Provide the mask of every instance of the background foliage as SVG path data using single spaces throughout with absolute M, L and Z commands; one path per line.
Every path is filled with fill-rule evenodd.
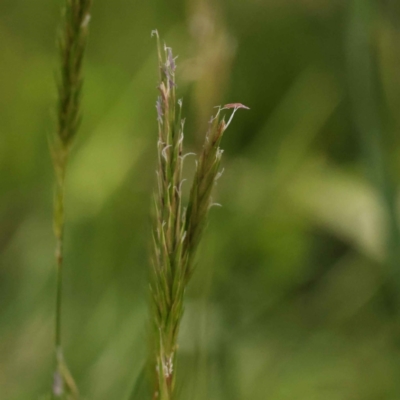
M 64 334 L 67 359 L 82 392 L 89 399 L 128 399 L 146 356 L 148 279 L 151 195 L 155 184 L 157 67 L 155 44 L 149 33 L 156 27 L 178 55 L 178 89 L 187 118 L 186 137 L 197 153 L 209 118 L 218 104 L 241 102 L 251 107 L 251 111 L 239 113 L 225 138 L 223 164 L 225 171 L 214 197 L 224 208 L 213 209 L 195 274 L 189 290 L 180 344 L 180 382 L 183 398 L 232 400 L 393 399 L 400 398 L 399 241 L 397 218 L 397 190 L 400 179 L 400 5 L 394 0 L 202 0 L 94 1 L 88 55 L 85 67 L 84 114 L 82 129 L 72 154 L 67 181 L 67 206 Z M 47 394 L 51 383 L 55 271 L 53 259 L 52 211 L 53 175 L 46 136 L 55 129 L 55 75 L 57 60 L 55 41 L 61 2 L 50 0 L 4 0 L 0 2 L 0 133 L 0 398 L 9 400 L 38 399 Z

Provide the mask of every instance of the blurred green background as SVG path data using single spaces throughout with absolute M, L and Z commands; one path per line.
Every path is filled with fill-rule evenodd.
M 66 357 L 85 399 L 132 400 L 130 394 L 146 358 L 150 211 L 156 164 L 156 130 L 157 62 L 151 30 L 156 28 L 178 56 L 178 93 L 184 100 L 187 151 L 198 151 L 214 105 L 241 101 L 252 109 L 238 112 L 224 139 L 224 173 L 213 198 L 224 207 L 213 209 L 194 277 L 189 288 L 180 341 L 179 382 L 183 399 L 212 400 L 394 400 L 400 398 L 400 239 L 397 215 L 400 168 L 400 3 L 396 0 L 149 0 L 143 1 L 95 0 L 85 69 L 84 118 L 68 171 L 65 281 L 63 327 Z M 40 399 L 48 393 L 52 381 L 55 275 L 52 218 L 53 172 L 46 139 L 55 127 L 57 56 L 55 36 L 60 19 L 61 0 L 1 0 L 0 11 L 0 400 Z M 193 171 L 193 159 L 185 164 Z

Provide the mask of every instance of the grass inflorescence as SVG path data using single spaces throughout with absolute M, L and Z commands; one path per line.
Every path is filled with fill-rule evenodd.
M 194 269 L 193 263 L 196 251 L 206 222 L 209 209 L 212 205 L 211 194 L 216 181 L 221 174 L 220 165 L 222 154 L 220 147 L 221 140 L 237 109 L 246 107 L 239 103 L 230 104 L 218 108 L 216 115 L 211 118 L 202 151 L 196 162 L 197 166 L 190 193 L 189 203 L 185 206 L 182 198 L 183 170 L 185 155 L 183 151 L 184 129 L 185 121 L 182 117 L 182 101 L 177 99 L 175 78 L 176 64 L 171 47 L 161 46 L 158 32 L 154 31 L 157 41 L 159 65 L 159 81 L 158 89 L 160 93 L 156 103 L 158 126 L 158 157 L 157 180 L 158 188 L 155 198 L 155 218 L 153 234 L 153 263 L 151 285 L 153 311 L 155 332 L 153 365 L 156 372 L 154 398 L 161 400 L 172 400 L 176 398 L 176 359 L 178 334 L 184 306 L 184 293 Z M 233 110 L 227 123 L 223 116 L 223 110 Z
M 82 71 L 83 61 L 86 45 L 92 0 L 66 0 L 63 12 L 63 24 L 59 39 L 59 46 L 61 66 L 59 75 L 58 90 L 57 130 L 50 140 L 50 145 L 56 180 L 54 204 L 54 215 L 53 220 L 56 245 L 57 282 L 56 295 L 55 340 L 56 369 L 54 376 L 52 393 L 54 398 L 70 398 L 75 400 L 80 396 L 73 378 L 66 365 L 63 355 L 61 333 L 63 262 L 64 255 L 63 248 L 63 237 L 65 221 L 64 207 L 65 187 L 65 179 L 71 147 L 79 127 L 81 118 L 81 97 L 83 77 Z

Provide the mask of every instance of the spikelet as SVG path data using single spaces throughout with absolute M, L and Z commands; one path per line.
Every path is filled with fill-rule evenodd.
M 56 370 L 54 374 L 52 393 L 55 398 L 62 398 L 67 394 L 69 399 L 75 400 L 79 398 L 79 392 L 64 360 L 62 347 L 61 334 L 63 249 L 63 234 L 65 222 L 64 210 L 65 178 L 70 150 L 81 121 L 81 97 L 83 77 L 82 68 L 90 18 L 91 0 L 65 0 L 63 24 L 59 39 L 60 63 L 60 73 L 58 85 L 57 129 L 50 139 L 50 149 L 52 157 L 56 180 L 54 200 L 54 208 L 53 223 L 56 242 L 57 286 L 56 303 L 55 336 Z
M 214 185 L 220 174 L 219 170 L 222 154 L 220 144 L 223 134 L 229 125 L 237 109 L 247 107 L 237 103 L 218 108 L 216 115 L 211 119 L 202 152 L 198 158 L 196 172 L 193 181 L 187 210 L 182 202 L 182 174 L 184 157 L 183 150 L 184 128 L 185 122 L 182 118 L 182 101 L 176 99 L 176 83 L 175 79 L 176 61 L 171 49 L 165 45 L 162 48 L 157 30 L 151 34 L 156 36 L 159 62 L 159 95 L 156 102 L 158 129 L 158 144 L 157 191 L 154 198 L 155 212 L 153 235 L 153 251 L 151 289 L 155 332 L 153 365 L 156 372 L 154 398 L 161 400 L 174 400 L 175 394 L 177 341 L 184 303 L 184 293 L 193 270 L 193 259 L 204 228 L 211 203 L 211 193 Z M 233 109 L 229 120 L 226 123 L 222 115 L 225 109 Z

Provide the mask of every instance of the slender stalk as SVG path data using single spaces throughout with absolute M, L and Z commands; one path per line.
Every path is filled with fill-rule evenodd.
M 55 342 L 56 348 L 61 348 L 61 320 L 62 298 L 62 283 L 63 261 L 63 241 L 64 219 L 64 177 L 62 180 L 58 185 L 57 183 L 56 195 L 57 215 L 54 217 L 58 218 L 59 230 L 55 224 L 56 248 L 57 279 L 56 304 L 56 319 L 55 338 Z
M 62 301 L 64 245 L 63 241 L 65 221 L 64 205 L 65 189 L 65 178 L 70 150 L 80 124 L 81 95 L 82 83 L 82 66 L 90 17 L 91 0 L 65 0 L 63 28 L 59 40 L 60 60 L 61 58 L 60 78 L 58 89 L 58 123 L 57 130 L 51 139 L 50 147 L 54 166 L 56 181 L 53 222 L 56 241 L 56 266 L 57 272 L 56 295 L 55 324 L 55 352 L 56 370 L 54 374 L 53 391 L 53 398 L 60 398 L 66 396 L 71 399 L 79 399 L 79 392 L 64 360 L 62 345 Z
M 211 192 L 216 181 L 220 175 L 219 168 L 222 152 L 219 147 L 224 132 L 230 123 L 237 109 L 246 107 L 239 103 L 219 107 L 216 116 L 211 119 L 202 152 L 197 161 L 197 167 L 187 209 L 182 204 L 182 172 L 185 155 L 183 155 L 184 121 L 181 116 L 182 100 L 176 100 L 175 70 L 176 64 L 170 47 L 161 48 L 158 32 L 153 31 L 157 38 L 159 63 L 160 82 L 158 88 L 160 93 L 156 105 L 158 117 L 158 163 L 157 176 L 158 190 L 155 196 L 155 220 L 153 234 L 153 264 L 151 286 L 155 333 L 153 366 L 156 371 L 153 398 L 161 400 L 176 400 L 176 358 L 178 334 L 184 306 L 184 293 L 193 271 L 194 256 L 207 219 L 208 211 L 211 206 Z M 234 109 L 228 123 L 221 116 L 224 109 Z

